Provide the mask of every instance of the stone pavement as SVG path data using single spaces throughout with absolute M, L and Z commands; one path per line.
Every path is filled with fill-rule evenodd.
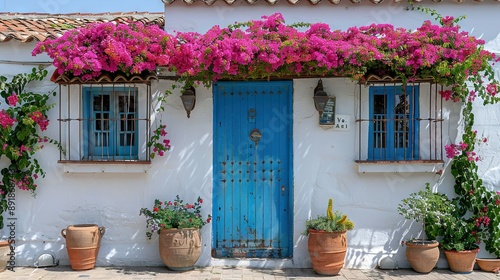
M 55 280 L 68 280 L 76 279 L 80 280 L 91 279 L 133 279 L 137 280 L 162 279 L 173 279 L 177 280 L 190 279 L 202 280 L 205 279 L 238 280 L 275 279 L 292 280 L 333 279 L 337 280 L 352 279 L 411 279 L 434 280 L 467 279 L 476 279 L 480 280 L 493 279 L 500 280 L 500 275 L 476 270 L 469 274 L 459 274 L 443 269 L 436 269 L 428 274 L 421 274 L 409 269 L 389 270 L 377 270 L 379 269 L 368 270 L 342 269 L 338 276 L 322 276 L 315 274 L 312 269 L 278 269 L 280 270 L 233 267 L 212 267 L 196 268 L 195 270 L 184 272 L 173 272 L 164 267 L 128 267 L 124 268 L 116 267 L 97 267 L 91 270 L 83 271 L 74 271 L 68 266 L 59 266 L 44 268 L 20 267 L 15 268 L 15 272 L 9 271 L 0 272 L 0 279 L 19 280 L 32 279 Z

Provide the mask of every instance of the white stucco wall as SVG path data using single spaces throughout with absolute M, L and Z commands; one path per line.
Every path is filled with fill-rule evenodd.
M 211 165 L 212 161 L 211 146 L 212 141 L 210 120 L 212 108 L 211 95 L 207 90 L 200 89 L 195 114 L 189 119 L 194 122 L 182 124 L 187 119 L 178 95 L 170 96 L 165 120 L 171 143 L 176 143 L 166 157 L 158 157 L 149 165 L 143 167 L 147 172 L 136 172 L 137 167 L 118 165 L 119 172 L 88 172 L 88 167 L 69 166 L 70 174 L 64 171 L 68 164 L 56 163 L 59 159 L 59 151 L 54 147 L 48 144 L 37 156 L 47 176 L 38 180 L 39 187 L 35 199 L 28 192 L 16 191 L 16 199 L 15 220 L 6 220 L 7 226 L 10 221 L 15 221 L 16 253 L 16 264 L 24 266 L 31 266 L 38 256 L 44 253 L 50 253 L 60 260 L 60 264 L 69 264 L 64 239 L 61 235 L 61 230 L 71 224 L 97 224 L 106 228 L 106 232 L 103 238 L 97 264 L 102 266 L 121 265 L 161 265 L 156 239 L 149 241 L 145 236 L 145 217 L 139 217 L 139 209 L 143 207 L 151 207 L 155 198 L 173 199 L 177 193 L 187 201 L 194 201 L 199 195 L 206 200 L 203 211 L 209 214 L 211 205 Z M 56 139 L 59 137 L 57 120 L 58 116 L 58 106 L 49 112 L 50 126 L 44 134 Z M 205 259 L 199 264 L 207 264 L 206 254 L 210 253 L 210 226 L 206 226 L 203 233 Z M 48 81 L 34 85 L 38 91 L 58 90 L 58 86 Z M 8 226 L 1 231 L 4 238 L 11 234 Z M 159 84 L 155 83 L 152 88 L 154 93 L 159 93 Z M 58 102 L 58 97 L 53 97 L 49 102 Z M 133 167 L 133 173 L 126 170 Z M 191 132 L 185 129 L 188 124 Z
M 334 93 L 337 99 L 337 114 L 351 116 L 350 131 L 336 131 L 332 129 L 325 129 L 317 125 L 317 113 L 314 109 L 311 98 L 316 79 L 295 81 L 294 110 L 294 136 L 295 212 L 294 227 L 295 239 L 294 264 L 300 266 L 309 265 L 309 258 L 307 252 L 307 239 L 299 234 L 303 231 L 306 219 L 324 213 L 328 196 L 334 198 L 334 208 L 347 214 L 355 222 L 355 230 L 348 232 L 349 247 L 346 263 L 346 267 L 359 268 L 375 267 L 382 256 L 391 256 L 398 260 L 402 267 L 408 266 L 404 257 L 404 251 L 400 245 L 401 241 L 418 235 L 419 225 L 413 226 L 396 213 L 396 208 L 398 203 L 410 193 L 422 189 L 425 182 L 435 183 L 439 180 L 445 181 L 447 186 L 439 190 L 450 193 L 451 181 L 448 175 L 440 179 L 434 172 L 421 173 L 412 171 L 414 166 L 409 166 L 406 172 L 359 173 L 356 162 L 357 146 L 355 123 L 358 102 L 357 96 L 358 86 L 347 79 L 324 79 L 325 91 Z M 448 142 L 455 137 L 454 129 L 448 129 L 446 120 L 443 136 L 444 141 Z M 457 113 L 450 113 L 446 118 L 456 121 Z M 425 107 L 426 102 L 422 100 L 421 107 Z M 449 112 L 451 108 L 445 106 L 444 110 Z
M 23 191 L 16 191 L 16 261 L 18 265 L 30 266 L 39 255 L 46 252 L 53 254 L 63 265 L 69 263 L 61 230 L 71 224 L 93 223 L 106 227 L 97 263 L 98 266 L 148 265 L 162 265 L 157 248 L 157 238 L 146 240 L 145 218 L 139 215 L 139 208 L 151 206 L 155 198 L 172 199 L 177 193 L 187 201 L 193 201 L 199 196 L 204 198 L 203 210 L 205 214 L 211 213 L 212 185 L 213 100 L 211 88 L 198 87 L 196 107 L 188 120 L 177 91 L 167 99 L 166 112 L 162 115 L 173 147 L 166 156 L 155 158 L 150 165 L 143 167 L 147 172 L 138 173 L 116 172 L 106 173 L 64 172 L 65 165 L 57 163 L 59 154 L 56 148 L 48 145 L 37 156 L 47 175 L 38 182 L 39 187 L 36 198 Z M 306 219 L 324 213 L 328 197 L 334 198 L 334 209 L 344 211 L 355 224 L 355 229 L 348 232 L 349 248 L 345 266 L 353 268 L 373 268 L 382 257 L 391 256 L 398 261 L 400 267 L 408 267 L 401 241 L 418 234 L 420 227 L 404 220 L 396 211 L 397 204 L 410 193 L 422 189 L 425 182 L 429 182 L 442 192 L 453 194 L 453 179 L 448 170 L 440 177 L 431 172 L 423 173 L 408 169 L 404 172 L 359 173 L 355 161 L 357 153 L 357 134 L 354 122 L 357 110 L 357 85 L 346 79 L 323 79 L 325 91 L 337 98 L 336 114 L 349 116 L 351 128 L 346 132 L 318 126 L 318 114 L 313 107 L 312 94 L 318 79 L 294 79 L 293 112 L 293 185 L 294 191 L 293 258 L 286 260 L 213 259 L 210 255 L 213 232 L 210 224 L 202 229 L 203 253 L 197 265 L 234 265 L 311 267 L 307 251 L 307 237 L 301 235 Z M 262 15 L 281 11 L 289 23 L 300 21 L 325 21 L 338 28 L 371 23 L 376 16 L 396 25 L 416 27 L 427 17 L 399 9 L 393 10 L 392 5 L 322 5 L 314 6 L 304 3 L 292 8 L 283 1 L 274 6 L 255 5 L 250 8 L 237 4 L 230 6 L 217 2 L 211 7 L 196 3 L 190 6 L 181 5 L 177 2 L 166 8 L 167 30 L 204 31 L 214 24 L 226 25 L 235 21 L 258 18 Z M 500 140 L 500 105 L 476 109 L 477 128 L 491 139 L 489 143 L 481 147 L 482 160 L 479 170 L 490 188 L 500 189 L 500 162 L 498 155 Z M 49 61 L 43 55 L 32 58 L 30 53 L 35 45 L 10 42 L 0 45 L 0 60 Z M 456 141 L 460 108 L 457 104 L 445 103 L 444 144 Z M 444 5 L 460 14 L 466 10 L 470 29 L 492 35 L 492 29 L 478 23 L 474 9 L 464 9 L 468 4 Z M 50 111 L 51 124 L 45 134 L 54 138 L 58 138 L 58 107 Z M 0 64 L 0 73 L 7 75 L 30 70 L 31 66 Z M 38 91 L 58 90 L 58 86 L 47 80 L 34 85 Z M 170 87 L 170 82 L 162 80 L 152 84 L 152 92 L 156 94 Z M 7 227 L 0 231 L 3 237 L 8 237 L 11 230 Z M 490 16 L 491 11 L 484 9 L 483 17 Z M 446 266 L 446 261 L 440 260 L 439 266 Z M 56 96 L 50 101 L 58 102 Z M 487 255 L 483 249 L 480 255 Z
M 487 188 L 495 190 L 500 190 L 500 158 L 498 152 L 500 149 L 500 109 L 500 105 L 489 106 L 485 107 L 480 106 L 482 101 L 478 99 L 475 102 L 475 108 L 474 112 L 476 121 L 475 124 L 479 135 L 484 135 L 488 140 L 487 145 L 483 144 L 479 147 L 479 149 L 482 159 L 478 169 L 482 175 L 483 183 Z M 498 57 L 500 54 L 500 31 L 495 38 L 485 44 L 485 49 L 493 53 Z M 496 80 L 500 80 L 500 65 L 496 62 L 493 66 Z
M 211 208 L 212 186 L 212 112 L 213 108 L 211 90 L 200 87 L 197 91 L 197 105 L 190 118 L 186 118 L 178 93 L 169 97 L 164 119 L 172 144 L 172 149 L 165 158 L 155 158 L 145 173 L 65 173 L 63 164 L 58 164 L 59 155 L 54 147 L 47 146 L 38 156 L 47 174 L 46 178 L 40 180 L 36 199 L 26 192 L 16 191 L 16 226 L 17 264 L 30 266 L 41 253 L 48 252 L 59 258 L 62 264 L 69 264 L 60 230 L 72 224 L 93 223 L 106 227 L 106 233 L 103 239 L 97 265 L 161 265 L 155 237 L 150 241 L 145 238 L 145 218 L 137 215 L 140 207 L 150 207 L 155 198 L 171 198 L 179 194 L 187 200 L 194 200 L 199 195 L 205 199 L 204 211 L 209 212 Z M 355 144 L 356 130 L 354 126 L 357 85 L 346 79 L 324 79 L 325 90 L 337 96 L 337 114 L 350 116 L 350 131 L 336 131 L 318 126 L 318 114 L 315 110 L 311 98 L 316 79 L 294 80 L 293 122 L 294 136 L 294 194 L 293 259 L 283 261 L 233 260 L 214 259 L 210 258 L 212 231 L 210 225 L 203 228 L 204 251 L 198 265 L 242 265 L 310 267 L 307 251 L 307 238 L 301 234 L 306 219 L 325 212 L 327 197 L 334 197 L 335 209 L 342 210 L 355 222 L 357 228 L 349 233 L 349 250 L 346 266 L 361 268 L 374 267 L 379 258 L 386 255 L 395 255 L 404 264 L 399 244 L 402 239 L 417 234 L 418 226 L 408 233 L 408 225 L 395 211 L 397 203 L 410 192 L 420 189 L 424 182 L 436 180 L 434 173 L 389 173 L 359 174 L 354 162 L 357 148 Z M 46 134 L 57 139 L 58 133 L 57 122 L 53 120 Z M 153 85 L 153 92 L 167 86 L 168 82 Z M 40 89 L 53 89 L 53 83 L 45 82 Z M 57 118 L 57 107 L 49 113 L 52 120 Z M 6 227 L 2 232 L 4 236 L 9 233 Z
M 453 195 L 453 178 L 446 163 L 444 175 L 440 177 L 429 173 L 417 173 L 412 166 L 403 168 L 405 173 L 379 173 L 359 174 L 354 163 L 356 152 L 355 141 L 354 114 L 357 110 L 354 85 L 345 80 L 324 80 L 326 92 L 334 92 L 337 97 L 337 113 L 350 116 L 352 129 L 346 133 L 322 128 L 317 125 L 317 115 L 311 103 L 311 92 L 317 82 L 313 80 L 294 80 L 294 206 L 294 249 L 293 266 L 309 265 L 306 238 L 300 235 L 305 219 L 324 212 L 324 197 L 333 197 L 336 208 L 345 211 L 356 222 L 356 229 L 348 233 L 349 249 L 345 266 L 357 268 L 375 267 L 382 256 L 393 256 L 399 263 L 400 267 L 408 267 L 400 242 L 416 234 L 420 227 L 409 223 L 400 217 L 396 211 L 397 204 L 410 193 L 421 189 L 425 182 L 429 182 L 442 192 Z M 229 6 L 219 1 L 210 6 L 197 2 L 188 6 L 178 0 L 172 4 L 165 6 L 166 30 L 170 32 L 177 31 L 194 31 L 202 33 L 214 25 L 226 26 L 231 23 L 255 19 L 278 12 L 282 13 L 287 23 L 302 22 L 326 22 L 334 29 L 346 29 L 352 26 L 368 25 L 372 23 L 388 23 L 410 29 L 418 28 L 424 20 L 433 20 L 430 16 L 418 11 L 407 10 L 408 4 L 389 1 L 374 5 L 366 1 L 356 5 L 344 1 L 337 6 L 324 1 L 316 6 L 303 1 L 296 5 L 289 5 L 285 0 L 271 6 L 261 2 L 250 6 L 241 1 Z M 426 2 L 422 5 L 435 9 L 443 15 L 459 16 L 466 15 L 466 19 L 460 22 L 463 30 L 487 41 L 494 39 L 500 30 L 491 24 L 497 17 L 496 6 L 483 3 Z M 489 187 L 500 189 L 499 162 L 497 158 L 499 130 L 497 118 L 500 105 L 485 107 L 479 106 L 475 111 L 477 119 L 476 126 L 491 140 L 480 148 L 485 155 L 479 169 Z M 457 141 L 457 125 L 460 121 L 460 105 L 446 103 L 442 114 L 446 120 L 443 132 L 443 145 Z M 446 261 L 440 260 L 438 266 L 446 266 Z M 479 255 L 487 255 L 484 249 Z

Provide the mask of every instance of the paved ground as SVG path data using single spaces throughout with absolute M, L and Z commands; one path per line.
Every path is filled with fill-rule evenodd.
M 364 270 L 342 269 L 340 275 L 330 277 L 317 275 L 310 269 L 286 269 L 274 270 L 245 268 L 215 267 L 198 268 L 194 270 L 186 272 L 173 272 L 164 267 L 130 267 L 126 268 L 112 267 L 98 267 L 94 269 L 85 271 L 72 271 L 69 266 L 56 266 L 58 267 L 40 268 L 34 268 L 24 267 L 16 268 L 15 272 L 9 271 L 0 272 L 0 279 L 18 280 L 31 279 L 56 280 L 77 279 L 81 280 L 90 279 L 164 279 L 173 279 L 177 280 L 190 279 L 202 280 L 203 279 L 245 280 L 270 279 L 296 280 L 303 279 L 307 280 L 318 279 L 333 279 L 337 280 L 352 279 L 411 279 L 434 280 L 467 279 L 476 279 L 480 280 L 493 279 L 500 280 L 500 275 L 481 271 L 475 271 L 469 274 L 460 274 L 454 273 L 448 270 L 434 270 L 428 274 L 420 274 L 408 269 L 390 270 Z

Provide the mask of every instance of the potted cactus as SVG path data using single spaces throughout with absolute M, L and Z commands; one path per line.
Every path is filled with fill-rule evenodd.
M 330 197 L 326 214 L 306 221 L 306 229 L 304 232 L 305 235 L 309 235 L 308 244 L 308 249 L 313 269 L 317 273 L 323 275 L 335 275 L 339 273 L 344 264 L 347 248 L 347 242 L 346 231 L 354 228 L 353 222 L 348 219 L 346 215 L 338 211 L 333 212 L 333 201 Z

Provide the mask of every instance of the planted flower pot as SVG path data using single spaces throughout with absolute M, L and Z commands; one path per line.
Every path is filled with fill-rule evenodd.
M 101 239 L 105 232 L 105 227 L 99 227 L 94 224 L 78 224 L 76 225 L 71 225 L 61 231 L 61 235 L 66 239 L 66 246 L 71 266 L 73 270 L 87 270 L 94 269 L 100 245 Z
M 436 232 L 440 232 L 437 226 L 443 224 L 445 219 L 454 207 L 449 199 L 443 194 L 435 192 L 431 188 L 429 183 L 426 183 L 424 189 L 409 195 L 409 197 L 403 199 L 398 206 L 398 213 L 402 215 L 407 219 L 422 223 L 422 231 L 427 238 L 414 239 L 405 243 L 406 247 L 406 257 L 412 268 L 419 273 L 429 273 L 434 268 L 438 261 L 440 253 L 438 248 L 439 244 L 435 239 Z M 426 222 L 433 221 L 429 225 Z
M 306 230 L 302 233 L 309 236 L 308 241 L 308 250 L 313 270 L 317 273 L 323 275 L 337 275 L 343 266 L 347 250 L 347 242 L 346 231 L 354 228 L 354 223 L 344 214 L 339 211 L 333 211 L 333 200 L 329 198 L 326 214 L 306 221 Z
M 411 266 L 416 272 L 423 273 L 429 273 L 436 265 L 438 261 L 440 255 L 438 245 L 440 244 L 435 240 L 424 240 L 418 239 L 414 240 L 405 242 L 406 248 L 406 257 Z
M 163 262 L 169 269 L 177 271 L 183 271 L 192 270 L 194 266 L 201 254 L 201 239 L 200 230 L 196 228 L 185 228 L 181 229 L 161 229 L 159 237 L 159 251 Z
M 500 258 L 478 258 L 477 257 L 476 262 L 481 270 L 483 271 L 497 273 L 500 271 Z
M 317 273 L 323 275 L 337 275 L 344 265 L 344 262 L 347 250 L 347 245 L 346 230 L 342 231 L 332 232 L 321 231 L 312 229 L 309 229 L 308 250 L 313 269 Z
M 452 250 L 444 250 L 446 258 L 448 262 L 450 270 L 454 272 L 461 273 L 472 273 L 478 251 L 480 249 L 475 249 L 473 250 L 464 250 L 460 251 Z
M 201 214 L 201 205 L 203 200 L 200 196 L 193 204 L 185 202 L 177 195 L 174 201 L 161 201 L 156 198 L 152 210 L 142 207 L 139 214 L 147 216 L 147 227 L 151 230 L 145 234 L 150 240 L 154 232 L 159 233 L 159 250 L 160 256 L 164 264 L 170 269 L 184 271 L 193 269 L 195 264 L 201 255 L 201 239 L 200 228 L 211 221 L 211 214 L 205 220 Z

